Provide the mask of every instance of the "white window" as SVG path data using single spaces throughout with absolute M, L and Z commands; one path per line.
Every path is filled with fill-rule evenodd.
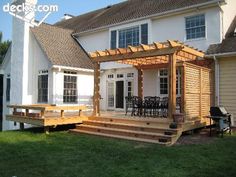
M 108 103 L 108 108 L 114 108 L 114 98 L 115 100 L 114 93 L 114 82 L 108 82 L 107 88 L 108 90 L 108 101 L 107 99 Z
M 78 73 L 75 72 L 65 71 L 64 74 L 64 87 L 63 102 L 66 103 L 77 103 L 77 78 L 76 74 Z
M 186 31 L 186 39 L 188 40 L 190 39 L 205 38 L 206 34 L 205 35 L 206 31 L 205 20 L 205 15 L 203 14 L 204 15 L 199 15 L 190 17 L 186 17 L 185 19 Z
M 48 101 L 48 74 L 44 73 L 42 75 L 41 73 L 38 77 L 38 102 L 41 103 L 47 103 Z
M 135 27 L 131 28 L 122 30 L 120 30 L 118 34 L 119 34 L 119 40 L 118 47 L 121 48 L 127 48 L 128 46 L 129 45 L 134 46 L 138 46 L 139 44 L 139 27 Z
M 160 90 L 160 94 L 163 95 L 167 95 L 168 93 L 168 70 L 166 69 L 160 69 L 159 72 L 159 79 L 160 87 L 159 85 Z M 176 94 L 179 95 L 181 94 L 181 74 L 180 69 L 177 69 L 176 72 Z
M 128 81 L 127 84 L 127 96 L 129 97 L 133 96 L 133 81 Z
M 127 78 L 133 78 L 134 77 L 134 73 L 127 73 Z
M 114 75 L 112 74 L 108 74 L 107 78 L 109 79 L 113 79 L 114 77 Z
M 111 49 L 120 48 L 126 48 L 130 45 L 133 46 L 137 46 L 140 44 L 148 44 L 148 23 L 136 26 L 129 28 L 124 29 L 116 30 L 111 31 L 110 35 L 111 39 L 110 40 L 110 47 Z
M 117 74 L 117 78 L 123 78 L 125 76 L 122 74 Z
M 160 69 L 159 72 L 159 79 L 160 87 L 159 85 L 160 90 L 160 94 L 163 95 L 167 95 L 168 93 L 168 70 L 166 69 Z

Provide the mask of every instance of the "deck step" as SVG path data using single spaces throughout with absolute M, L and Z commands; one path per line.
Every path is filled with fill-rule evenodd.
M 112 122 L 116 123 L 131 124 L 139 125 L 148 126 L 146 125 L 155 127 L 156 126 L 164 128 L 169 128 L 169 126 L 172 121 L 172 120 L 167 119 L 163 118 L 164 119 L 156 118 L 138 118 L 140 117 L 134 118 L 123 118 L 105 117 L 89 117 L 88 121 L 89 120 L 95 121 Z
M 111 128 L 97 126 L 85 125 L 81 125 L 77 127 L 77 130 L 82 130 L 86 131 L 102 133 L 107 134 L 109 134 L 123 136 L 133 137 L 137 138 L 148 139 L 160 141 L 165 141 L 170 142 L 174 135 L 166 135 L 158 133 L 149 132 L 137 131 L 127 130 L 123 129 Z
M 146 132 L 167 134 L 167 133 L 172 134 L 177 134 L 178 130 L 179 129 L 173 129 L 158 127 L 157 126 L 143 125 L 130 124 L 124 123 L 118 123 L 105 121 L 91 120 L 86 120 L 88 121 L 83 121 L 83 125 L 99 126 L 101 127 L 114 128 L 127 130 L 136 131 Z M 79 126 L 78 124 L 77 126 Z
M 87 131 L 78 129 L 74 129 L 69 131 L 72 133 L 79 134 L 86 134 L 98 136 L 108 137 L 112 138 L 123 139 L 128 140 L 141 142 L 148 143 L 153 143 L 157 144 L 164 145 L 168 146 L 172 144 L 169 142 L 160 142 L 157 140 L 153 140 L 141 138 L 134 137 L 124 136 L 119 135 L 109 134 L 99 132 L 95 132 Z

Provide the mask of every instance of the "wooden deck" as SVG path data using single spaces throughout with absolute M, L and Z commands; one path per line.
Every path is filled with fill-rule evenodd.
M 88 109 L 84 106 L 67 106 L 45 105 L 9 105 L 8 107 L 13 109 L 13 110 L 12 114 L 6 115 L 6 120 L 10 121 L 19 122 L 20 124 L 20 128 L 24 130 L 24 123 L 33 125 L 38 126 L 44 126 L 47 133 L 50 127 L 55 127 L 59 125 L 75 124 L 82 123 L 82 121 L 87 120 L 88 118 L 82 114 L 82 111 Z
M 89 116 L 87 120 L 83 121 L 83 124 L 77 125 L 76 129 L 70 131 L 73 133 L 86 134 L 115 138 L 144 142 L 149 143 L 155 143 L 168 146 L 173 145 L 178 139 L 184 131 L 189 131 L 207 126 L 207 119 L 204 121 L 189 121 L 179 124 L 176 129 L 170 128 L 170 124 L 173 122 L 172 119 L 164 118 L 140 117 L 132 117 L 129 115 L 125 116 L 124 112 L 117 112 L 110 111 L 106 112 L 101 112 L 101 116 Z

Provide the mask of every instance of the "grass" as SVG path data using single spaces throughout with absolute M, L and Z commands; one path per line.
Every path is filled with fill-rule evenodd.
M 226 136 L 223 139 L 219 138 L 211 144 L 195 145 L 184 145 L 169 147 L 164 147 L 157 145 L 144 144 L 140 143 L 83 135 L 73 135 L 66 132 L 52 132 L 49 136 L 41 133 L 11 131 L 0 133 L 0 177 L 10 177 L 14 176 L 21 177 L 224 177 L 232 177 L 236 176 L 236 135 Z

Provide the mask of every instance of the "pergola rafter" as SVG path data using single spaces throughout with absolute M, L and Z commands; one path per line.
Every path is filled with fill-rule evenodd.
M 99 107 L 99 102 L 100 96 L 99 91 L 100 73 L 100 63 L 105 62 L 117 62 L 132 65 L 138 69 L 138 92 L 139 96 L 143 97 L 143 69 L 154 68 L 154 67 L 158 68 L 158 66 L 165 66 L 169 69 L 169 110 L 168 112 L 170 116 L 175 113 L 176 107 L 176 66 L 181 62 L 191 61 L 195 61 L 199 58 L 204 58 L 204 53 L 192 47 L 186 45 L 177 41 L 169 40 L 166 42 L 161 42 L 163 43 L 155 42 L 153 44 L 147 45 L 142 44 L 139 46 L 129 46 L 126 48 L 120 48 L 93 52 L 89 54 L 95 64 L 95 78 L 94 82 L 95 86 L 94 93 L 94 114 L 99 115 L 100 112 Z M 184 103 L 184 93 L 182 100 Z

